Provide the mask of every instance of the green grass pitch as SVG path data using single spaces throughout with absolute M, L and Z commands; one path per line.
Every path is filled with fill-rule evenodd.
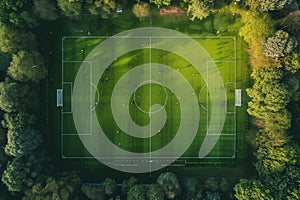
M 189 82 L 199 100 L 200 118 L 200 123 L 197 135 L 189 149 L 184 154 L 180 159 L 197 159 L 200 147 L 206 134 L 207 126 L 210 119 L 210 97 L 207 91 L 205 82 L 194 67 L 184 59 L 170 52 L 156 49 L 143 48 L 123 55 L 110 65 L 102 76 L 100 81 L 97 86 L 99 93 L 95 93 L 96 99 L 100 99 L 96 109 L 98 120 L 107 137 L 115 144 L 126 150 L 134 152 L 146 152 L 158 150 L 172 140 L 176 133 L 180 123 L 180 107 L 177 97 L 168 89 L 156 83 L 148 84 L 141 87 L 136 90 L 135 95 L 131 95 L 130 110 L 130 114 L 133 120 L 139 125 L 145 125 L 150 122 L 149 115 L 141 111 L 148 111 L 150 107 L 150 103 L 163 105 L 167 112 L 168 117 L 165 126 L 154 136 L 150 138 L 138 138 L 130 136 L 119 129 L 113 118 L 110 103 L 113 88 L 121 76 L 133 68 L 142 64 L 149 63 L 159 63 L 164 64 L 173 68 L 180 72 Z M 215 63 L 222 76 L 227 94 L 227 112 L 224 127 L 220 138 L 207 158 L 234 158 L 236 149 L 236 117 L 237 113 L 234 103 L 234 92 L 237 87 L 236 58 L 236 40 L 232 37 L 200 37 L 194 39 L 206 49 Z M 93 48 L 104 40 L 104 38 L 91 38 L 87 37 L 77 38 L 70 38 L 66 37 L 63 41 L 63 63 L 62 70 L 63 100 L 63 107 L 61 131 L 62 137 L 62 153 L 64 157 L 81 158 L 87 158 L 91 156 L 81 142 L 77 134 L 72 117 L 72 100 L 71 96 L 73 83 L 77 72 L 85 57 Z M 207 62 L 207 68 L 211 64 Z M 149 56 L 151 50 L 151 61 Z

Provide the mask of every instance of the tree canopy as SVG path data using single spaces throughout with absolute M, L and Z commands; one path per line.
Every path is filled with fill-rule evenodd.
M 23 196 L 23 200 L 42 199 L 58 199 L 63 200 L 76 199 L 77 195 L 76 194 L 78 190 L 80 179 L 75 173 L 67 172 L 66 172 L 58 174 L 56 177 L 49 176 L 48 178 L 47 176 L 43 177 L 40 181 L 31 187 L 31 190 L 27 190 L 24 197 Z
M 179 184 L 178 180 L 175 175 L 174 173 L 169 172 L 165 172 L 160 175 L 157 180 L 157 184 L 158 184 L 162 187 L 165 194 L 168 198 L 174 198 L 181 194 L 181 188 Z
M 159 8 L 162 6 L 167 6 L 171 4 L 172 0 L 150 0 L 150 3 L 155 3 L 153 4 L 157 5 L 158 9 Z
M 277 30 L 272 36 L 268 37 L 266 41 L 263 42 L 263 53 L 265 56 L 274 57 L 282 57 L 287 55 L 293 51 L 296 48 L 297 44 L 297 40 L 286 32 L 282 30 Z
M 32 4 L 31 6 L 31 1 L 27 0 L 13 0 L 15 1 L 7 0 L 3 0 L 1 1 L 0 2 L 0 22 L 12 27 L 23 28 L 33 28 L 37 26 L 38 22 L 31 13 L 30 11 Z
M 15 128 L 11 129 L 8 130 L 7 137 L 7 144 L 5 147 L 5 151 L 8 155 L 17 157 L 18 156 L 25 156 L 30 155 L 33 151 L 37 149 L 40 144 L 41 144 L 42 140 L 41 136 L 38 131 L 33 129 L 29 127 L 24 127 L 20 129 Z
M 284 7 L 288 5 L 292 2 L 294 1 L 292 0 L 259 0 L 257 1 L 253 0 L 249 0 L 251 1 L 257 4 L 258 4 L 259 8 L 263 11 L 271 11 L 283 9 Z
M 241 200 L 248 200 L 252 199 L 261 200 L 271 200 L 273 199 L 270 194 L 270 191 L 266 188 L 264 186 L 259 180 L 253 180 L 241 179 L 238 184 L 236 184 L 234 188 L 235 194 L 234 196 L 238 199 Z
M 117 185 L 115 180 L 111 178 L 106 178 L 104 182 L 103 183 L 104 190 L 105 192 L 108 196 L 112 196 L 115 192 L 117 188 Z
M 32 101 L 28 99 L 28 96 L 34 97 L 34 93 L 29 86 L 15 82 L 13 82 L 8 79 L 7 78 L 5 82 L 0 82 L 0 108 L 6 112 L 10 113 L 11 112 L 23 112 L 30 108 L 29 104 L 33 102 Z
M 147 190 L 145 186 L 143 185 L 135 185 L 128 191 L 127 196 L 127 200 L 143 200 L 147 199 L 146 192 L 147 194 Z
M 8 26 L 3 24 L 0 24 L 0 50 L 5 53 L 16 53 L 21 50 L 32 50 L 37 48 L 37 45 L 36 38 L 31 32 L 27 31 L 26 32 L 18 30 L 17 28 Z
M 34 7 L 33 8 L 34 13 L 42 19 L 49 20 L 54 20 L 58 18 L 59 16 L 57 12 L 57 8 L 54 2 L 53 2 L 49 0 L 34 0 L 33 3 Z
M 46 77 L 47 72 L 42 55 L 37 51 L 31 51 L 29 52 L 25 51 L 21 51 L 14 55 L 13 54 L 12 60 L 8 69 L 8 74 L 14 79 L 21 82 L 29 82 L 27 81 L 38 82 Z
M 145 3 L 141 2 L 143 3 L 138 3 L 134 5 L 132 11 L 135 16 L 141 19 L 145 18 L 145 17 L 149 16 L 150 12 L 150 7 L 148 3 Z
M 2 175 L 2 181 L 7 187 L 9 191 L 14 192 L 19 192 L 24 191 L 31 187 L 36 181 L 40 175 L 44 165 L 43 157 L 45 157 L 43 154 L 38 156 L 44 156 L 42 157 L 37 157 L 37 154 L 33 154 L 28 157 L 17 157 L 13 159 L 14 160 L 8 162 L 7 167 L 4 171 Z
M 73 17 L 71 18 L 78 17 L 82 12 L 82 4 L 81 2 L 76 0 L 77 1 L 61 0 L 57 0 L 57 4 L 60 9 L 62 10 L 64 15 L 68 17 Z
M 198 0 L 185 0 L 183 1 L 187 3 L 187 13 L 190 17 L 190 20 L 195 21 L 193 20 L 197 19 L 201 20 L 209 16 L 211 6 L 211 2 L 206 0 L 202 1 Z

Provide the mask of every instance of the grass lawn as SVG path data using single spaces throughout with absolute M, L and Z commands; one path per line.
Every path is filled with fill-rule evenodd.
M 49 79 L 47 83 L 48 95 L 45 99 L 45 111 L 48 120 L 49 134 L 49 148 L 62 167 L 79 168 L 88 179 L 93 180 L 93 173 L 103 177 L 103 169 L 110 174 L 116 171 L 107 168 L 95 159 L 83 159 L 91 156 L 85 148 L 77 135 L 72 117 L 71 94 L 72 86 L 81 63 L 89 52 L 97 45 L 102 42 L 105 38 L 68 38 L 63 41 L 63 57 L 65 62 L 62 69 L 62 36 L 87 36 L 86 32 L 91 31 L 94 36 L 108 36 L 133 28 L 149 26 L 149 20 L 141 21 L 134 18 L 130 12 L 125 10 L 124 16 L 112 19 L 103 20 L 96 16 L 84 16 L 79 20 L 70 20 L 62 19 L 46 26 L 55 33 L 47 37 L 46 47 L 53 53 L 48 55 L 49 71 Z M 200 170 L 205 169 L 208 163 L 212 164 L 217 163 L 224 167 L 233 166 L 237 166 L 246 159 L 245 135 L 247 120 L 245 102 L 246 97 L 245 92 L 247 81 L 246 67 L 247 59 L 244 44 L 240 38 L 200 38 L 194 39 L 204 47 L 214 61 L 223 78 L 227 96 L 227 111 L 225 124 L 220 138 L 206 159 L 197 159 L 198 153 L 206 133 L 207 124 L 210 119 L 210 95 L 207 90 L 206 83 L 201 76 L 197 75 L 197 70 L 184 59 L 172 53 L 156 49 L 151 49 L 152 56 L 151 63 L 159 63 L 167 65 L 175 69 L 179 69 L 181 74 L 188 80 L 198 98 L 201 117 L 198 132 L 191 146 L 177 162 L 181 163 L 185 161 L 198 164 L 191 167 L 199 167 Z M 121 56 L 109 66 L 102 79 L 108 78 L 104 85 L 101 80 L 96 88 L 104 93 L 98 98 L 101 105 L 96 108 L 98 120 L 106 135 L 116 146 L 120 144 L 123 149 L 134 152 L 148 152 L 151 144 L 152 151 L 159 149 L 174 138 L 180 123 L 180 106 L 177 98 L 169 89 L 157 84 L 147 84 L 137 89 L 131 99 L 135 101 L 130 106 L 130 115 L 137 124 L 142 126 L 150 123 L 149 115 L 141 111 L 148 111 L 152 104 L 165 104 L 165 109 L 168 117 L 165 125 L 161 131 L 151 138 L 138 138 L 130 136 L 119 129 L 113 118 L 111 108 L 109 103 L 114 86 L 123 75 L 138 65 L 150 62 L 149 55 L 150 49 L 145 48 L 131 52 Z M 191 22 L 184 18 L 152 16 L 152 26 L 172 28 L 191 36 L 231 36 L 235 34 L 226 32 L 216 35 L 214 27 L 219 27 L 220 16 L 210 17 L 200 22 Z M 56 96 L 55 89 L 64 87 L 63 114 L 60 109 L 56 108 Z M 241 88 L 243 92 L 243 107 L 234 107 L 234 88 Z M 62 152 L 65 157 L 83 157 L 78 159 L 61 159 Z M 229 24 L 235 19 L 228 17 Z M 182 167 L 182 171 L 187 171 L 188 167 Z M 62 137 L 61 133 L 66 134 Z

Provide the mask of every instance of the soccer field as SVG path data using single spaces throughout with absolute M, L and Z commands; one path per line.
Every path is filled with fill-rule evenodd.
M 181 128 L 182 121 L 186 119 L 181 115 L 189 115 L 188 110 L 195 110 L 199 119 L 195 118 L 196 130 L 194 126 L 187 127 L 174 148 L 184 149 L 179 159 L 183 160 L 216 158 L 221 159 L 236 158 L 236 129 L 237 115 L 235 103 L 235 89 L 244 89 L 237 86 L 236 43 L 236 38 L 229 36 L 220 37 L 208 36 L 193 36 L 192 40 L 201 46 L 209 55 L 211 59 L 205 61 L 202 65 L 202 73 L 187 59 L 173 52 L 155 47 L 155 42 L 142 43 L 141 48 L 127 52 L 119 56 L 110 51 L 107 53 L 117 57 L 107 66 L 102 74 L 94 74 L 99 64 L 86 59 L 92 50 L 108 39 L 107 37 L 82 37 L 62 36 L 62 75 L 63 105 L 61 115 L 61 152 L 63 158 L 97 158 L 85 145 L 83 141 L 94 134 L 98 134 L 95 128 L 95 122 L 99 125 L 110 142 L 118 148 L 141 155 L 139 158 L 148 158 L 148 154 L 154 159 L 170 159 L 179 157 L 174 149 L 174 156 L 172 152 L 155 154 L 166 145 L 172 142 Z M 81 106 L 78 100 L 72 95 L 76 78 L 80 73 L 89 78 L 89 84 L 85 88 L 89 103 L 84 125 L 86 131 L 78 133 L 78 129 L 74 123 L 74 107 Z M 213 99 L 214 92 L 208 87 L 216 83 L 214 74 L 220 74 L 222 82 L 213 89 L 224 88 L 224 95 Z M 110 159 L 127 160 L 129 155 L 115 152 Z M 200 149 L 205 143 L 212 143 L 211 147 L 205 156 L 201 156 Z M 213 101 L 217 101 L 221 110 L 219 116 L 213 116 Z M 196 99 L 197 109 L 191 104 L 181 105 L 183 99 Z M 187 83 L 173 80 L 172 75 L 182 77 Z M 221 126 L 220 132 L 211 131 L 213 126 Z M 99 82 L 93 82 L 91 76 L 99 76 Z M 219 124 L 214 119 L 222 118 L 224 116 L 223 124 Z M 196 137 L 183 137 L 194 131 Z M 172 38 L 172 43 L 177 43 L 181 38 Z M 100 139 L 96 144 L 105 146 Z M 201 59 L 201 52 L 195 52 Z M 121 46 L 114 46 L 114 48 L 124 48 Z M 188 121 L 195 121 L 191 117 Z M 95 112 L 96 119 L 92 118 Z M 144 38 L 146 42 L 150 38 Z M 135 123 L 129 126 L 128 123 Z

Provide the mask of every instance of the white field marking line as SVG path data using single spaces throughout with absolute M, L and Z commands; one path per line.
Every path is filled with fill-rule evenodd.
M 207 112 L 207 108 L 205 108 L 205 107 L 201 101 L 201 97 L 202 91 L 207 85 L 206 83 L 200 88 L 199 95 L 199 101 L 200 105 L 203 109 L 206 113 Z
M 91 110 L 91 112 L 94 111 L 95 111 L 95 110 L 98 106 L 98 105 L 100 98 L 100 93 L 96 85 L 91 82 L 92 87 L 95 88 L 96 92 L 97 92 L 97 96 L 98 96 L 97 102 L 95 102 L 95 104 Z
M 152 38 L 159 39 L 173 39 L 171 38 L 178 39 L 186 39 L 190 38 L 201 39 L 201 38 L 205 39 L 209 38 L 222 39 L 231 39 L 235 40 L 235 37 L 233 36 L 151 36 Z M 140 38 L 147 39 L 150 37 L 148 36 L 62 36 L 66 39 L 75 39 L 79 38 L 96 39 L 98 38 L 99 39 L 103 38 L 104 39 L 114 38 L 121 39 L 125 38 L 136 39 Z
M 232 134 L 214 134 L 217 135 L 230 135 L 234 136 L 234 142 L 233 146 L 234 148 L 233 157 L 206 157 L 203 159 L 208 158 L 235 158 L 236 146 L 236 109 L 234 106 L 234 123 L 235 121 L 234 128 L 234 133 Z M 233 83 L 235 84 L 235 90 L 236 88 L 236 53 L 235 54 L 235 60 L 231 61 L 232 60 L 215 60 L 207 61 L 207 87 L 209 82 L 208 77 L 208 63 L 226 62 L 230 62 L 234 63 L 234 79 L 235 79 Z M 206 126 L 207 124 L 207 131 L 208 129 L 208 111 L 207 114 L 207 121 Z M 206 130 L 206 135 L 215 135 L 213 134 L 209 134 Z M 234 37 L 234 44 L 236 44 L 235 39 Z M 208 89 L 207 91 L 207 99 L 208 97 Z M 226 109 L 227 107 L 227 99 L 226 101 Z M 235 52 L 236 52 L 236 48 L 234 51 Z M 227 112 L 226 113 L 227 115 Z
M 236 157 L 236 144 L 237 132 L 236 125 L 237 127 L 236 119 L 237 121 L 236 114 L 236 106 L 234 106 L 234 135 L 235 133 L 234 140 L 234 157 Z M 235 82 L 236 83 L 237 71 L 237 51 L 236 42 L 236 38 L 234 38 L 234 57 L 235 61 L 234 66 L 234 78 L 235 80 L 234 79 Z M 236 85 L 235 83 L 235 89 L 236 91 Z M 242 97 L 242 94 L 241 95 Z
M 70 114 L 72 114 L 72 112 L 62 112 L 62 116 L 60 117 L 62 117 L 61 134 L 61 144 L 63 147 L 63 136 L 88 136 L 92 135 L 92 131 L 90 126 L 90 133 L 82 134 L 75 133 L 71 134 L 64 134 L 63 131 L 64 124 L 63 123 L 63 115 Z M 90 65 L 91 70 L 92 68 L 92 61 L 63 61 L 63 63 L 89 63 Z M 73 109 L 73 91 L 72 93 L 73 88 L 73 83 L 71 82 L 66 82 L 62 81 L 62 86 L 65 83 L 70 83 L 72 84 L 71 87 L 71 95 L 72 111 Z M 90 71 L 90 77 L 92 74 L 90 69 Z M 64 65 L 61 66 L 64 68 Z M 91 111 L 90 114 L 92 114 Z M 63 81 L 63 76 L 62 79 Z M 63 69 L 62 70 L 63 72 Z
M 76 60 L 78 61 L 74 60 L 69 60 L 71 61 L 63 61 L 63 63 L 86 63 L 84 62 L 88 63 L 93 61 L 89 61 L 83 60 L 85 61 L 80 61 Z
M 203 159 L 235 159 L 235 155 L 231 156 L 230 158 L 230 156 L 226 157 L 206 157 Z M 222 162 L 222 161 L 221 160 L 221 162 Z
M 233 156 L 231 157 L 204 157 L 209 159 L 211 158 L 212 159 L 217 158 L 215 159 L 222 158 L 232 158 L 232 159 L 236 157 L 236 129 L 236 106 L 234 106 L 234 135 L 233 133 L 234 139 L 234 147 L 233 145 L 234 149 Z M 237 61 L 236 52 L 236 37 L 231 38 L 234 40 L 234 62 L 233 60 L 234 66 L 234 78 L 235 90 L 236 88 L 236 62 L 237 64 L 236 59 Z
M 235 89 L 237 87 L 235 86 L 235 82 L 226 82 L 226 94 L 228 92 L 228 86 L 229 84 L 233 84 Z M 226 107 L 226 113 L 235 113 L 235 110 L 232 111 L 228 111 L 228 107 Z M 227 101 L 228 101 L 228 97 L 227 97 Z M 226 106 L 228 106 L 227 103 Z M 235 105 L 234 105 L 235 108 Z M 228 96 L 228 95 L 227 95 Z
M 149 39 L 149 49 L 150 47 L 149 55 L 150 59 L 149 57 L 150 63 L 149 62 L 150 70 L 150 74 L 149 72 L 150 80 L 150 107 L 151 109 L 152 101 L 152 96 L 151 92 L 152 88 L 152 68 L 151 70 L 152 64 L 152 53 L 151 44 L 152 40 L 150 36 Z M 149 114 L 150 116 L 150 127 L 149 125 L 150 130 L 148 131 L 150 131 L 149 136 L 149 156 L 151 160 L 152 154 L 152 139 L 151 135 L 152 131 L 152 117 L 151 110 Z
M 140 161 L 144 160 L 145 161 L 149 161 L 149 157 L 101 157 L 97 156 L 95 157 L 89 156 L 85 157 L 77 156 L 68 156 L 62 155 L 63 157 L 63 159 L 91 159 L 98 158 L 110 160 L 119 161 Z M 192 159 L 199 160 L 199 158 L 197 157 L 179 157 L 181 158 L 175 157 L 151 157 L 152 160 L 156 162 L 159 161 L 173 160 L 174 158 L 178 158 L 178 160 L 187 159 Z M 206 157 L 202 159 L 209 158 L 211 159 L 216 158 L 232 158 L 234 157 L 225 156 L 227 157 L 223 156 L 225 157 Z M 199 162 L 201 162 L 200 160 Z
M 70 93 L 71 107 L 70 109 L 71 111 L 64 112 L 63 109 L 64 111 L 64 104 L 62 107 L 62 113 L 65 114 L 72 114 L 73 109 L 72 102 L 72 93 L 73 83 L 71 82 L 62 82 L 63 94 L 64 92 L 64 85 L 70 85 L 71 87 Z
M 63 63 L 64 59 L 64 39 L 66 38 L 62 37 L 61 42 L 61 50 L 62 50 L 61 54 L 62 52 L 61 57 L 62 55 L 61 70 L 62 70 L 61 73 L 62 77 L 61 77 L 62 79 L 61 88 L 63 88 L 64 76 L 63 67 L 64 67 Z M 61 153 L 62 157 L 64 153 L 63 150 L 63 145 L 64 147 L 63 142 L 63 112 L 62 114 L 63 109 L 61 109 L 61 134 L 60 138 L 62 139 L 60 140 L 61 146 Z
M 222 60 L 206 61 L 209 62 L 234 62 L 236 67 L 236 38 L 237 37 L 231 36 L 191 36 L 183 37 L 185 36 L 180 37 L 176 36 L 150 36 L 153 38 L 172 38 L 177 39 L 196 38 L 214 38 L 218 39 L 219 38 L 232 39 L 235 41 L 234 46 L 235 44 L 235 52 L 234 50 L 235 55 L 235 59 L 234 61 L 226 60 Z M 116 37 L 106 36 L 64 36 L 62 37 L 63 39 L 61 40 L 68 38 L 88 38 L 86 39 L 93 38 L 102 38 L 106 39 L 111 38 L 149 38 L 149 36 L 120 36 Z M 62 59 L 62 63 L 64 62 L 68 63 L 69 62 L 92 62 L 90 61 L 65 61 Z M 94 157 L 67 157 L 70 158 L 96 158 Z M 199 157 L 179 157 L 182 158 L 193 158 L 197 159 Z M 214 158 L 232 158 L 230 157 L 211 157 Z M 206 117 L 208 122 L 208 112 L 207 111 Z M 208 76 L 208 63 L 207 65 L 207 78 Z M 91 135 L 89 134 L 80 134 L 81 135 Z M 207 101 L 208 99 L 208 90 L 207 92 Z M 208 129 L 208 123 L 207 123 L 206 124 Z M 62 56 L 63 58 L 63 50 L 62 52 Z M 210 157 L 206 157 L 203 159 L 208 158 Z M 63 46 L 63 41 L 62 43 L 62 48 Z M 75 134 L 75 135 L 79 135 L 79 134 Z M 66 157 L 64 156 L 64 158 L 68 158 Z M 172 158 L 174 157 L 170 157 L 168 158 Z M 236 74 L 235 76 L 236 79 Z M 66 134 L 69 135 L 71 134 Z M 163 157 L 158 157 L 161 158 Z M 236 73 L 236 69 L 235 72 Z
M 151 72 L 152 68 L 152 50 L 151 46 L 152 40 L 150 35 L 149 41 L 150 45 L 150 107 L 151 109 L 152 99 L 151 92 L 152 86 L 151 81 L 152 83 L 152 70 Z M 151 160 L 152 154 L 152 139 L 151 135 L 152 129 L 152 122 L 151 115 L 152 115 L 150 111 L 150 141 L 149 139 L 150 143 L 150 148 L 149 155 Z M 152 166 L 149 159 L 149 165 L 150 177 L 151 175 L 152 170 Z M 152 15 L 150 14 L 149 23 L 151 28 L 152 24 Z
M 208 118 L 209 108 L 208 93 L 209 80 L 208 77 L 209 76 L 208 73 L 208 62 L 206 62 L 206 84 L 207 88 L 206 93 L 206 103 L 207 107 L 206 116 L 206 135 L 209 135 L 208 130 L 208 125 L 209 123 Z
M 92 81 L 92 63 L 90 63 L 90 82 L 89 80 L 90 84 L 90 110 L 91 108 L 90 113 L 90 133 L 92 136 L 92 129 L 93 131 L 92 127 L 93 123 L 92 125 L 93 121 L 92 123 L 92 104 L 93 100 L 92 95 L 92 83 L 91 85 Z
M 219 134 L 208 134 L 213 136 L 214 135 L 218 136 L 217 135 L 223 136 L 223 135 L 230 136 L 234 136 L 234 134 L 220 134 L 222 135 Z

